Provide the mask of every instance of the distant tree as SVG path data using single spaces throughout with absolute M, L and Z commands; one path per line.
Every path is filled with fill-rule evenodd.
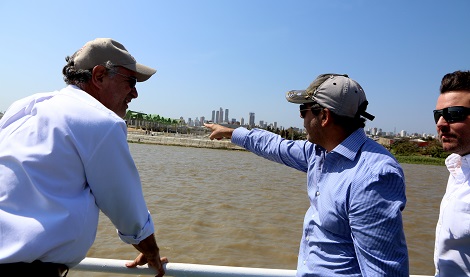
M 422 154 L 425 155 L 437 158 L 445 158 L 450 154 L 445 152 L 444 151 L 441 143 L 439 140 L 433 139 L 434 140 L 430 140 L 428 145 L 422 150 Z
M 419 153 L 419 148 L 417 144 L 413 142 L 412 142 L 408 139 L 402 139 L 394 142 L 391 146 L 391 152 L 396 155 L 407 156 L 413 155 Z

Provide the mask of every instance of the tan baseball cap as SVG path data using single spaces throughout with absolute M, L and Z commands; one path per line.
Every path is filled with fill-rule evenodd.
M 155 69 L 149 67 L 136 62 L 135 58 L 130 54 L 122 44 L 110 38 L 98 38 L 88 42 L 73 55 L 74 66 L 78 69 L 87 70 L 92 68 L 97 65 L 104 65 L 108 60 L 117 66 L 121 66 L 130 70 L 136 72 L 136 77 L 138 82 L 142 82 L 148 80 L 152 75 L 156 73 Z
M 292 90 L 286 93 L 286 98 L 288 102 L 299 104 L 316 102 L 323 107 L 327 108 L 336 114 L 341 116 L 352 117 L 362 116 L 370 120 L 374 120 L 374 116 L 366 112 L 366 110 L 368 103 L 364 90 L 357 82 L 349 78 L 347 74 L 339 74 L 330 73 L 319 75 L 310 85 L 306 90 Z

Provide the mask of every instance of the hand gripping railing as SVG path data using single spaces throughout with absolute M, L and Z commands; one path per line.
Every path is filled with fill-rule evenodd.
M 166 273 L 165 276 L 184 277 L 295 277 L 297 271 L 293 270 L 256 268 L 238 267 L 221 266 L 194 264 L 173 263 L 168 263 L 164 265 Z M 121 260 L 94 258 L 85 258 L 80 264 L 72 268 L 71 271 L 78 271 L 99 272 L 119 274 L 138 275 L 144 275 L 155 276 L 155 270 L 146 266 L 135 268 L 126 268 L 124 264 L 128 261 Z M 432 276 L 416 275 L 410 275 L 410 277 L 430 277 Z

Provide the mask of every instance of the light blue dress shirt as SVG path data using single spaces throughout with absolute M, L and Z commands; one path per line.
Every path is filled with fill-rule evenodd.
M 244 128 L 236 128 L 232 136 L 232 142 L 260 156 L 307 173 L 307 188 L 310 206 L 305 215 L 298 259 L 297 276 L 409 276 L 409 261 L 402 220 L 402 212 L 406 202 L 404 174 L 399 164 L 386 149 L 366 136 L 363 129 L 358 129 L 339 145 L 329 152 L 319 146 L 306 141 L 298 141 L 286 140 L 275 134 L 259 129 L 248 130 Z

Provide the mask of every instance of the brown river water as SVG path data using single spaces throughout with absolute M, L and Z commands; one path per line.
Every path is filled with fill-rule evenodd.
M 148 207 L 155 221 L 156 235 L 162 256 L 167 256 L 170 262 L 265 268 L 295 269 L 304 215 L 309 205 L 306 190 L 306 174 L 279 164 L 266 160 L 246 151 L 241 151 L 141 144 L 130 143 L 130 149 L 139 170 Z M 406 178 L 408 202 L 403 215 L 410 258 L 410 274 L 434 275 L 433 256 L 435 226 L 438 218 L 440 201 L 445 191 L 448 173 L 444 166 L 402 164 Z M 95 243 L 88 253 L 87 257 L 129 260 L 134 259 L 138 253 L 133 247 L 120 241 L 113 226 L 105 216 L 101 214 L 97 237 Z M 67 276 L 117 276 L 103 273 L 80 272 L 71 270 Z

